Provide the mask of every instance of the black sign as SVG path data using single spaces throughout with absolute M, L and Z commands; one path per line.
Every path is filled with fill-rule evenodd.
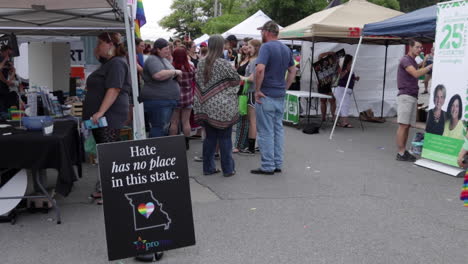
M 102 185 L 108 256 L 109 260 L 121 259 L 152 252 L 157 252 L 194 245 L 195 239 L 187 163 L 185 148 L 185 140 L 183 136 L 167 137 L 102 144 L 97 145 L 100 176 Z
M 322 90 L 327 90 L 336 85 L 336 83 L 338 80 L 338 74 L 339 64 L 340 58 L 345 57 L 345 52 L 343 48 L 334 54 L 329 55 L 314 63 L 313 64 L 314 70 L 316 74 L 318 82 L 319 91 Z
M 8 46 L 12 48 L 12 57 L 16 57 L 20 55 L 16 36 L 13 34 L 9 35 L 4 35 L 0 37 L 0 48 L 4 46 Z

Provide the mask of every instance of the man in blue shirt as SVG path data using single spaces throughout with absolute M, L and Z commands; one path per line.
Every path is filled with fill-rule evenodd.
M 258 139 L 261 155 L 261 167 L 250 171 L 254 174 L 262 174 L 271 175 L 282 170 L 283 156 L 284 132 L 282 123 L 286 91 L 291 86 L 296 74 L 296 69 L 291 50 L 285 45 L 278 41 L 279 27 L 274 21 L 268 21 L 262 27 L 258 28 L 261 32 L 263 44 L 260 49 L 256 63 L 255 88 L 256 112 Z M 288 74 L 285 80 L 286 71 Z

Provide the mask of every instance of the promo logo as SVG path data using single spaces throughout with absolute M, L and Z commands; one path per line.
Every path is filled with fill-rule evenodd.
M 172 241 L 170 240 L 152 241 L 145 240 L 140 237 L 138 237 L 138 240 L 133 242 L 134 246 L 135 246 L 136 250 L 140 251 L 144 250 L 145 251 L 151 250 L 150 249 L 158 247 L 162 245 L 167 245 L 172 244 Z
M 135 244 L 136 250 L 145 250 L 147 248 L 146 245 L 146 240 L 144 240 L 140 237 L 138 237 L 138 240 L 133 242 L 134 246 Z

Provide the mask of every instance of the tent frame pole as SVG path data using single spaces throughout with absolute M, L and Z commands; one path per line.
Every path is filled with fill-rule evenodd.
M 362 42 L 363 36 L 361 35 L 359 40 L 357 48 L 354 56 L 352 65 L 348 79 L 346 84 L 344 93 L 340 101 L 340 104 L 336 116 L 334 123 L 329 139 L 332 140 L 335 129 L 339 118 L 339 114 L 341 110 L 342 106 L 344 100 L 352 77 L 352 73 L 354 72 L 354 69 L 357 58 Z
M 359 119 L 360 112 L 357 101 L 355 95 L 354 91 L 352 94 L 354 99 L 355 104 L 358 115 L 358 118 L 360 122 L 360 125 L 363 132 L 364 130 L 363 121 L 362 121 L 360 117 Z
M 309 94 L 307 105 L 307 112 L 306 110 L 307 118 L 307 123 L 309 126 L 310 122 L 310 114 L 312 95 L 313 77 L 314 68 L 313 65 L 314 56 L 315 44 L 315 40 L 312 41 L 311 54 L 311 59 L 310 63 L 311 63 L 310 67 L 310 71 Z
M 388 50 L 388 41 L 386 41 L 385 44 L 385 57 L 384 68 L 383 85 L 382 94 L 381 111 L 381 118 L 383 118 L 384 100 L 385 96 L 386 82 L 387 64 Z
M 134 139 L 145 139 L 146 137 L 144 123 L 141 118 L 142 116 L 142 109 L 141 105 L 138 101 L 139 93 L 138 84 L 137 77 L 138 79 L 136 64 L 136 55 L 134 23 L 133 18 L 129 16 L 133 10 L 131 5 L 127 5 L 127 0 L 121 0 L 124 11 L 124 17 L 126 33 L 126 37 L 128 49 L 129 55 L 128 53 L 130 68 L 131 80 L 133 99 L 133 133 Z

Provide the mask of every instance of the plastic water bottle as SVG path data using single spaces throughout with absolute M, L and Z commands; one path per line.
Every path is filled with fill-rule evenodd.
M 57 117 L 62 117 L 63 115 L 61 110 L 61 106 L 58 100 L 57 96 L 52 96 L 52 103 L 54 115 Z
M 27 94 L 27 111 L 28 116 L 37 116 L 37 96 L 36 87 L 34 86 L 32 86 L 31 90 L 30 88 Z

